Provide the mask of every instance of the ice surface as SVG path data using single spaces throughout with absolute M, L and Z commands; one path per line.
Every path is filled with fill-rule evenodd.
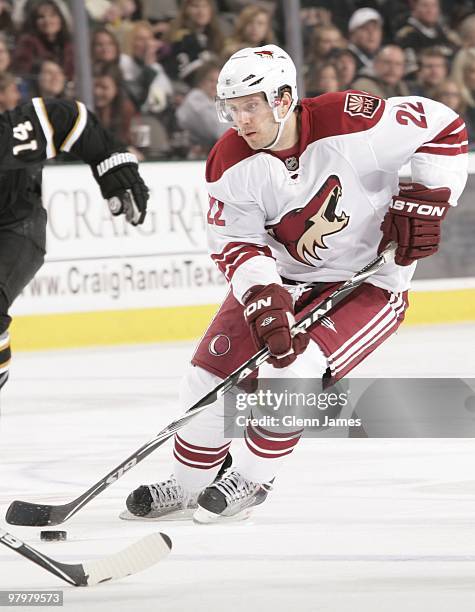
M 170 444 L 158 450 L 60 528 L 68 531 L 68 542 L 52 543 L 39 542 L 40 528 L 9 527 L 2 518 L 12 499 L 62 504 L 76 497 L 178 415 L 175 403 L 180 376 L 193 348 L 188 344 L 16 354 L 11 379 L 2 397 L 0 430 L 0 526 L 62 561 L 75 562 L 112 553 L 152 531 L 163 530 L 171 536 L 175 547 L 169 558 L 144 573 L 89 589 L 73 589 L 7 549 L 0 550 L 0 589 L 64 589 L 64 608 L 69 611 L 96 611 L 289 612 L 312 611 L 359 612 L 472 611 L 475 607 L 475 439 L 405 440 L 352 439 L 303 440 L 280 473 L 274 494 L 246 523 L 199 527 L 187 522 L 125 522 L 117 519 L 129 491 L 141 484 L 169 475 Z M 436 327 L 403 329 L 357 370 L 358 376 L 475 376 L 475 325 Z

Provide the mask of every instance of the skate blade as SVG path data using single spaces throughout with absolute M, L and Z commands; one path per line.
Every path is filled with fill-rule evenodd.
M 119 515 L 119 518 L 123 520 L 132 521 L 153 522 L 180 521 L 191 520 L 196 509 L 193 508 L 174 511 L 163 515 L 157 515 L 152 512 L 145 516 L 137 516 L 131 513 L 127 510 L 122 511 Z
M 234 515 L 230 516 L 221 515 L 213 513 L 199 506 L 197 507 L 192 517 L 195 524 L 216 524 L 245 521 L 249 518 L 252 513 L 253 508 L 247 508 Z

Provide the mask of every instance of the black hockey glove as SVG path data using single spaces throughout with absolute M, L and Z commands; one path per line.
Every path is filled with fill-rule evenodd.
M 103 197 L 107 200 L 110 211 L 115 216 L 124 214 L 128 222 L 135 226 L 143 223 L 146 213 L 149 191 L 138 171 L 138 161 L 133 154 L 126 152 L 113 154 L 108 158 L 99 163 L 93 170 L 94 175 L 99 185 Z

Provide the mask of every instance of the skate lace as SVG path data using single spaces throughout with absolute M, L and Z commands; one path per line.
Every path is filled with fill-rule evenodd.
M 152 506 L 154 509 L 174 506 L 180 504 L 183 500 L 183 493 L 181 488 L 173 477 L 166 481 L 149 485 L 149 488 L 152 499 Z
M 236 472 L 231 472 L 218 481 L 213 486 L 224 494 L 229 502 L 232 501 L 237 501 L 246 497 L 254 493 L 256 489 L 261 486 L 245 479 Z

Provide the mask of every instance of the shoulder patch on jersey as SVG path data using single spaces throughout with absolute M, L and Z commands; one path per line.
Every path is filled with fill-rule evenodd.
M 363 93 L 347 93 L 345 101 L 344 112 L 353 117 L 359 115 L 369 118 L 373 118 L 375 115 L 382 102 L 382 99 L 374 96 Z
M 385 107 L 385 101 L 381 98 L 356 90 L 348 90 L 348 91 L 324 94 L 315 98 L 302 100 L 302 139 L 301 148 L 303 149 L 309 144 L 323 138 L 365 131 L 375 126 L 381 118 Z
M 210 183 L 218 181 L 224 173 L 227 170 L 241 161 L 258 153 L 249 147 L 242 137 L 240 137 L 234 129 L 230 129 L 217 141 L 208 156 L 206 167 L 206 181 Z

